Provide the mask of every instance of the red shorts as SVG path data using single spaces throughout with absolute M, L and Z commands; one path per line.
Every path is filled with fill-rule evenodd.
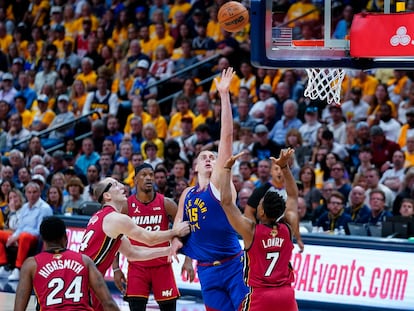
M 250 293 L 246 296 L 239 308 L 239 311 L 261 311 L 265 310 L 280 311 L 298 311 L 298 307 L 296 302 L 295 297 L 294 289 L 289 286 L 284 286 L 280 287 L 260 288 L 251 289 Z
M 138 264 L 130 262 L 128 271 L 126 295 L 128 297 L 141 297 L 148 298 L 152 289 L 152 292 L 156 301 L 164 301 L 176 299 L 180 296 L 175 280 L 173 270 L 171 264 L 152 267 L 142 266 Z

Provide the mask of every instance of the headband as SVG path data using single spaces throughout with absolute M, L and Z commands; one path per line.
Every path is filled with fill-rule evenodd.
M 142 170 L 148 168 L 152 170 L 154 170 L 152 166 L 153 165 L 151 165 L 147 163 L 144 163 L 136 167 L 135 168 L 135 175 L 136 175 Z

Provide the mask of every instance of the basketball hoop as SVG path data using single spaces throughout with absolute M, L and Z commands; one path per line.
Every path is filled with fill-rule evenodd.
M 343 80 L 345 76 L 345 70 L 342 68 L 307 68 L 306 71 L 308 75 L 308 81 L 307 86 L 304 92 L 305 96 L 313 100 L 318 99 L 322 100 L 326 100 L 328 104 L 338 105 L 340 104 L 341 86 Z

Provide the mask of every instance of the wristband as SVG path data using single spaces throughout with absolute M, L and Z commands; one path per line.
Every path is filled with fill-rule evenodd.
M 231 171 L 233 169 L 230 167 L 224 167 L 224 169 Z
M 113 268 L 113 273 L 118 272 L 116 271 L 121 271 L 120 268 L 115 268 L 114 270 Z

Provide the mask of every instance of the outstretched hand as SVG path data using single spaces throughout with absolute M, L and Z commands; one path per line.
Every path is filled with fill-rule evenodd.
M 174 228 L 175 232 L 175 235 L 179 237 L 183 237 L 189 234 L 190 232 L 190 225 L 188 221 L 184 221 L 177 224 L 176 228 Z
M 235 73 L 232 67 L 228 67 L 228 68 L 223 70 L 222 72 L 220 82 L 216 77 L 214 80 L 216 87 L 219 93 L 229 92 L 230 84 Z
M 290 148 L 286 148 L 288 149 L 283 149 L 281 150 L 279 158 L 270 157 L 271 160 L 273 164 L 275 164 L 281 167 L 281 168 L 287 166 L 289 162 L 289 161 L 294 154 L 294 149 Z
M 226 161 L 224 165 L 224 168 L 232 168 L 232 167 L 237 159 L 239 158 L 247 152 L 245 151 L 243 151 L 238 154 L 232 156 L 228 159 Z

